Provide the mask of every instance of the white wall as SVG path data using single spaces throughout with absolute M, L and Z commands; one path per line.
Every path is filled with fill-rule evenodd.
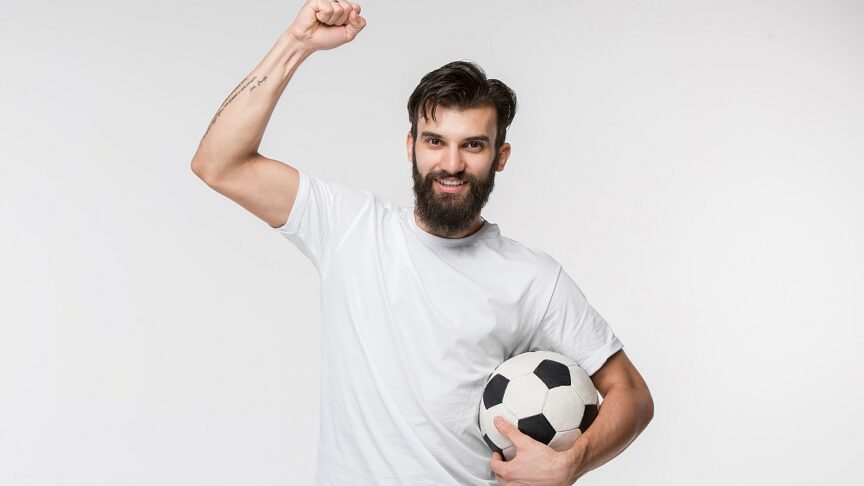
M 410 167 L 404 152 L 407 97 L 423 74 L 453 59 L 472 59 L 516 90 L 521 105 L 509 135 L 514 153 L 484 213 L 508 236 L 556 256 L 616 331 L 653 392 L 657 416 L 626 452 L 580 481 L 587 485 L 851 484 L 859 479 L 857 443 L 864 430 L 858 409 L 862 401 L 862 294 L 864 290 L 864 4 L 855 1 L 493 2 L 361 2 L 368 26 L 353 44 L 315 55 L 300 67 L 273 115 L 260 152 L 322 176 L 351 182 L 404 205 L 412 204 Z M 104 1 L 4 3 L 0 26 L 0 157 L 0 485 L 307 485 L 311 480 L 317 435 L 319 299 L 315 269 L 293 246 L 244 209 L 209 189 L 191 173 L 189 162 L 208 123 L 226 95 L 261 59 L 296 15 L 300 2 L 112 2 Z

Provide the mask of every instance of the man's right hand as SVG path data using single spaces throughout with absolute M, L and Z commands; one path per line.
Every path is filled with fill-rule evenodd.
M 358 4 L 351 3 L 346 0 L 308 0 L 303 6 L 294 22 L 288 30 L 289 35 L 312 51 L 332 49 L 350 41 L 365 27 L 366 23 L 365 19 L 359 15 L 361 8 Z

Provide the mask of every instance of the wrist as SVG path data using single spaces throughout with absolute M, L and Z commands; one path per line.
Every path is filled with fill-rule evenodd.
M 565 451 L 568 458 L 568 477 L 571 482 L 574 482 L 587 472 L 585 469 L 585 465 L 587 454 L 587 440 L 584 439 L 584 436 L 580 436 L 573 445 Z
M 289 28 L 280 35 L 278 42 L 280 44 L 287 50 L 297 53 L 304 59 L 317 50 L 307 42 L 305 42 L 303 38 L 299 37 Z

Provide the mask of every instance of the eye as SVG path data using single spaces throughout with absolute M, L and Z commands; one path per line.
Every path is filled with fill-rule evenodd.
M 427 143 L 429 143 L 433 145 L 438 145 L 439 139 L 430 137 L 426 139 Z
M 470 141 L 472 142 L 468 142 L 468 144 L 470 148 L 481 149 L 484 147 L 483 143 L 475 141 Z

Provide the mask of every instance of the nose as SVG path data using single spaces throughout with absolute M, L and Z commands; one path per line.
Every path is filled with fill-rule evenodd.
M 440 164 L 441 170 L 445 171 L 450 175 L 454 176 L 464 171 L 466 166 L 458 146 L 452 146 L 445 154 L 443 159 Z

